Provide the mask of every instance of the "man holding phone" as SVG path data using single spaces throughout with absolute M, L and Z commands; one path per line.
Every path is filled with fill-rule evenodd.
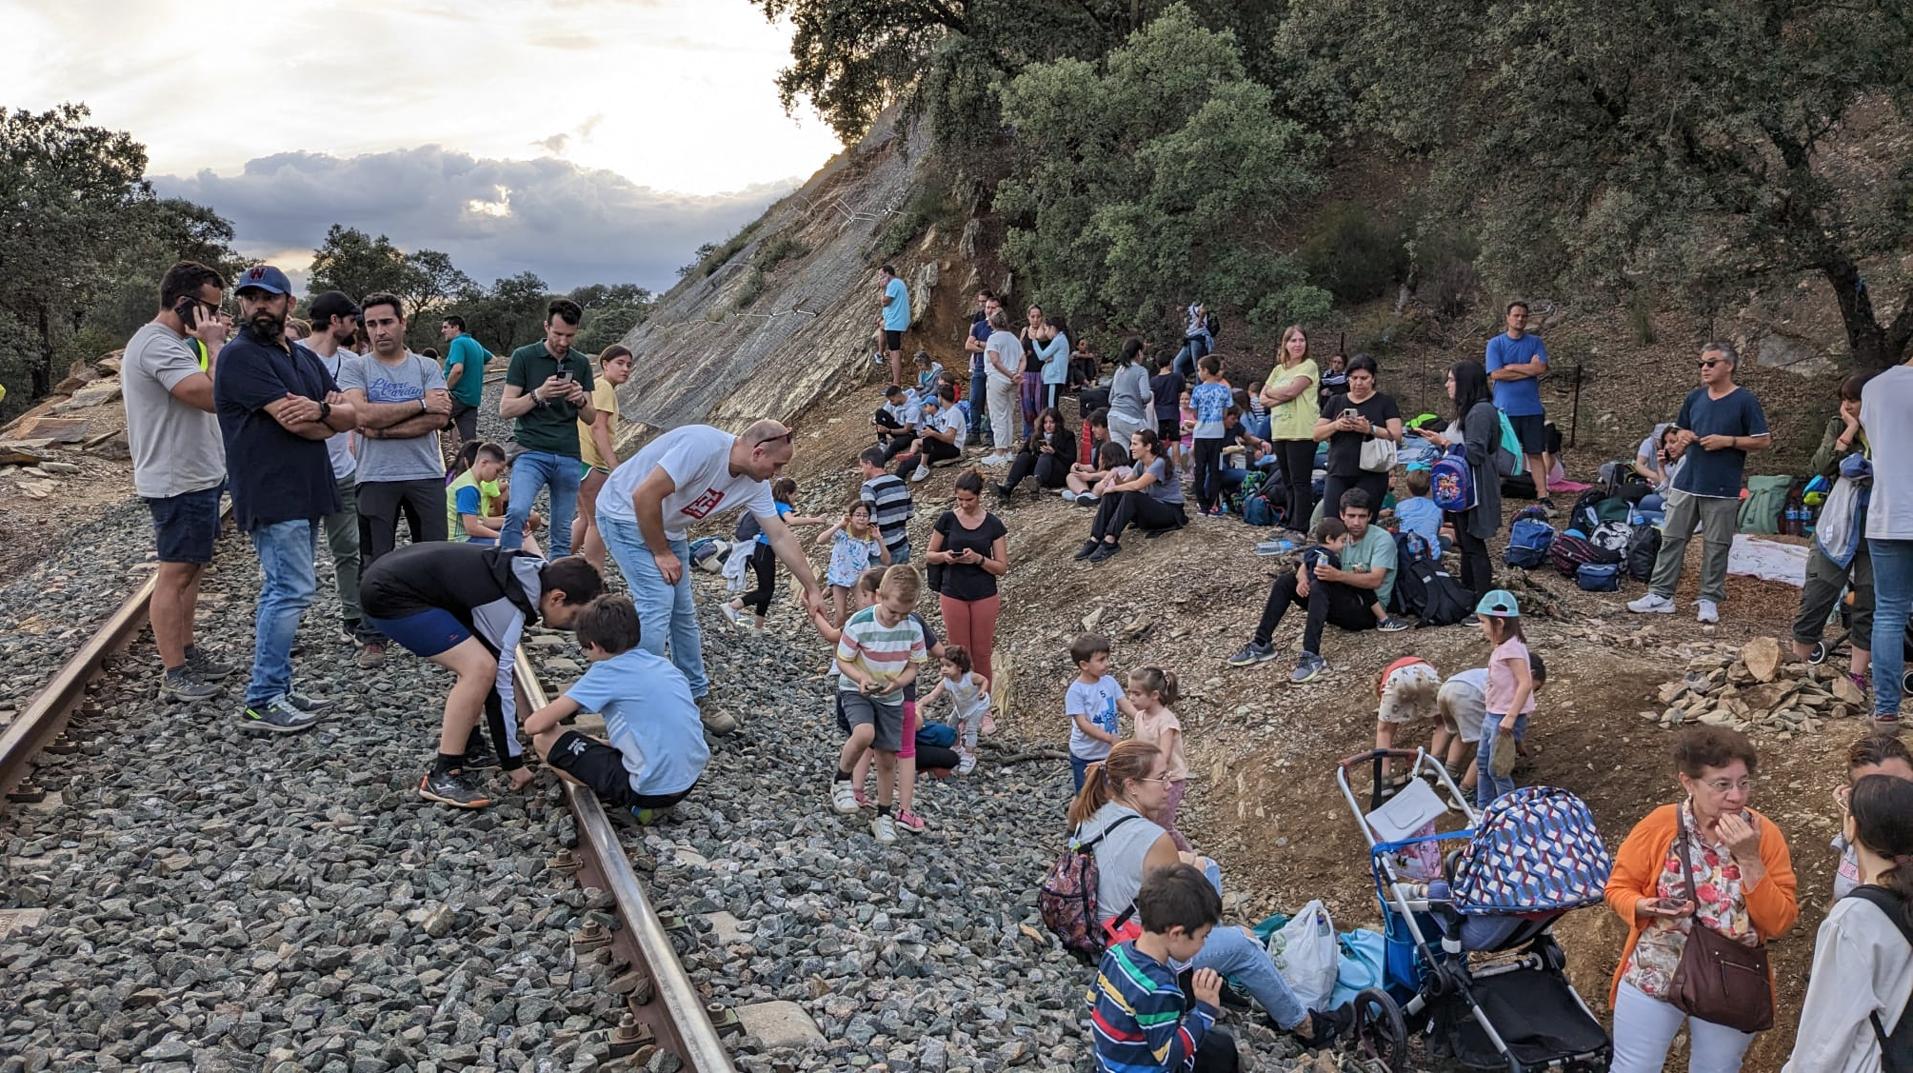
M 514 550 L 522 545 L 525 527 L 540 489 L 550 488 L 549 558 L 556 559 L 570 554 L 571 533 L 584 466 L 577 427 L 580 422 L 590 426 L 597 414 L 590 398 L 595 384 L 588 359 L 573 350 L 572 344 L 583 316 L 577 303 L 559 297 L 548 306 L 544 341 L 516 349 L 511 356 L 499 412 L 502 417 L 515 419 L 514 438 L 522 450 L 513 461 L 507 515 L 499 534 L 499 547 Z
M 201 576 L 212 558 L 226 473 L 225 453 L 214 408 L 212 369 L 227 332 L 218 314 L 226 283 L 217 271 L 196 262 L 181 261 L 165 272 L 160 285 L 160 307 L 153 320 L 134 333 L 123 351 L 121 384 L 136 491 L 152 513 L 159 562 L 149 616 L 163 668 L 161 691 L 166 696 L 189 701 L 205 700 L 219 692 L 215 682 L 233 674 L 233 667 L 215 661 L 194 643 L 194 620 Z

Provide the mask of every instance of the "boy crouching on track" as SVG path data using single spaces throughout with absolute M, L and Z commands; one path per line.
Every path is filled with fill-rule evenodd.
M 626 812 L 639 823 L 652 823 L 691 793 L 710 757 L 700 716 L 687 680 L 669 659 L 638 648 L 642 629 L 631 598 L 606 594 L 592 601 L 574 618 L 573 629 L 591 667 L 564 694 L 535 712 L 523 725 L 539 755 L 562 777 L 590 788 L 607 806 Z M 606 743 L 560 726 L 560 721 L 581 710 L 602 713 L 610 742 Z
M 514 790 L 530 782 L 517 736 L 518 715 L 515 657 L 525 626 L 539 623 L 564 630 L 604 588 L 600 573 L 585 560 L 574 556 L 548 562 L 532 553 L 467 544 L 434 541 L 409 545 L 380 557 L 362 577 L 361 601 L 366 623 L 413 653 L 454 672 L 457 678 L 446 698 L 437 758 L 418 784 L 421 798 L 469 810 L 488 806 L 492 799 L 468 780 L 465 770 L 492 764 L 474 745 L 480 711 L 486 715 L 499 763 L 508 773 Z
M 924 633 L 911 615 L 920 593 L 921 580 L 913 568 L 899 564 L 887 568 L 879 585 L 877 603 L 850 616 L 842 628 L 836 654 L 839 676 L 839 700 L 851 732 L 843 747 L 831 791 L 832 808 L 842 815 L 858 811 L 852 772 L 867 749 L 876 752 L 878 803 L 871 834 L 880 844 L 895 842 L 895 822 L 891 814 L 892 796 L 904 729 L 903 688 L 914 680 L 928 657 Z

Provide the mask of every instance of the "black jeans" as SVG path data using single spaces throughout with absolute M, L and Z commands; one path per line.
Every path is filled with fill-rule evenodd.
M 1220 475 L 1221 454 L 1225 439 L 1217 438 L 1193 438 L 1193 448 L 1196 490 L 1199 506 L 1206 511 L 1214 508 L 1220 496 L 1222 483 Z
M 917 442 L 918 450 L 914 453 L 901 456 L 895 472 L 897 476 L 907 476 L 920 464 L 932 464 L 938 461 L 960 458 L 962 452 L 960 448 L 941 440 L 925 437 Z
M 476 427 L 480 407 L 454 400 L 451 417 L 452 423 L 457 431 L 459 444 L 461 445 L 476 438 Z
M 397 524 L 402 516 L 407 522 L 413 543 L 448 539 L 444 483 L 436 477 L 409 481 L 360 482 L 357 486 L 362 571 L 379 557 L 395 549 Z
M 1147 531 L 1173 529 L 1186 524 L 1186 516 L 1181 504 L 1166 504 L 1151 497 L 1144 490 L 1114 493 L 1104 496 L 1099 502 L 1091 533 L 1093 539 L 1101 541 L 1107 538 L 1118 541 L 1130 524 Z
M 760 617 L 766 616 L 774 591 L 776 559 L 774 550 L 768 543 L 754 543 L 750 556 L 749 565 L 755 576 L 756 587 L 742 595 L 742 604 Z
M 1324 517 L 1338 516 L 1341 508 L 1341 497 L 1348 489 L 1359 488 L 1366 492 L 1369 500 L 1368 507 L 1371 519 L 1378 515 L 1388 486 L 1389 473 L 1370 473 L 1364 471 L 1353 477 L 1326 476 L 1323 500 Z M 1309 514 L 1305 514 L 1294 528 L 1306 531 Z
M 1305 532 L 1314 506 L 1312 476 L 1316 445 L 1313 440 L 1279 440 L 1274 443 L 1289 501 L 1287 519 L 1287 528 Z
M 899 433 L 890 435 L 881 445 L 884 452 L 884 464 L 887 464 L 898 456 L 911 450 L 916 441 L 914 434 Z
M 1467 515 L 1458 513 L 1450 513 L 1445 516 L 1455 531 L 1457 548 L 1460 555 L 1460 580 L 1463 586 L 1473 592 L 1477 600 L 1493 589 L 1493 567 L 1486 541 L 1470 535 L 1466 529 Z
M 1299 595 L 1296 572 L 1281 574 L 1272 585 L 1253 639 L 1259 645 L 1270 645 L 1274 631 L 1290 606 L 1303 606 L 1307 613 L 1302 651 L 1319 655 L 1323 625 L 1330 622 L 1346 631 L 1359 631 L 1373 628 L 1378 624 L 1372 609 L 1378 603 L 1376 591 L 1333 582 L 1311 583 L 1307 597 Z
M 1039 487 L 1045 489 L 1057 489 L 1065 486 L 1068 467 L 1054 454 L 1032 453 L 1023 450 L 1015 456 L 1008 474 L 1003 483 L 1006 489 L 1013 490 L 1027 477 L 1034 476 Z

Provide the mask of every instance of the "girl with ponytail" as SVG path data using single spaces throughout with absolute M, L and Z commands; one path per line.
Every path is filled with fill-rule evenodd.
M 1134 739 L 1118 742 L 1104 760 L 1092 764 L 1069 810 L 1073 847 L 1088 844 L 1097 866 L 1097 909 L 1109 944 L 1134 940 L 1141 932 L 1134 914 L 1129 912 L 1148 873 L 1186 863 L 1196 866 L 1220 891 L 1220 871 L 1212 860 L 1178 851 L 1172 836 L 1152 818 L 1162 811 L 1169 789 L 1168 757 L 1157 746 Z M 1334 1039 L 1342 1020 L 1308 1013 L 1276 969 L 1264 945 L 1239 926 L 1216 925 L 1189 966 L 1213 969 L 1252 994 L 1278 1026 L 1295 1034 L 1306 1045 L 1322 1045 Z M 1163 683 L 1173 697 L 1173 678 L 1165 674 Z
M 1176 827 L 1176 819 L 1186 788 L 1188 770 L 1184 754 L 1182 728 L 1174 711 L 1170 708 L 1179 698 L 1176 674 L 1151 665 L 1132 671 L 1128 679 L 1127 696 L 1137 712 L 1134 722 L 1135 740 L 1156 746 L 1166 760 L 1166 775 L 1169 780 L 1162 809 L 1152 817 L 1165 828 L 1179 851 L 1188 852 L 1193 848 Z
M 1899 1031 L 1913 988 L 1913 813 L 1913 782 L 1884 773 L 1859 778 L 1850 790 L 1842 832 L 1858 856 L 1860 885 L 1835 903 L 1820 927 L 1795 1049 L 1782 1073 L 1873 1073 L 1883 1069 L 1882 1039 Z

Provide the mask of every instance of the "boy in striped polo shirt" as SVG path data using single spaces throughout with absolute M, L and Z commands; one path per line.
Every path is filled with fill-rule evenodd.
M 854 613 L 843 625 L 836 652 L 841 708 L 851 731 L 842 751 L 831 792 L 832 808 L 844 815 L 858 811 L 851 773 L 866 750 L 876 751 L 878 805 L 871 832 L 879 843 L 893 843 L 896 837 L 891 805 L 903 728 L 903 688 L 914 681 L 929 656 L 923 631 L 911 616 L 920 592 L 920 581 L 914 569 L 902 564 L 888 567 L 878 588 L 876 604 Z
M 1103 956 L 1095 984 L 1088 996 L 1097 1069 L 1102 1073 L 1236 1073 L 1239 1059 L 1233 1038 L 1215 1027 L 1222 978 L 1207 967 L 1193 972 L 1189 995 L 1184 992 L 1177 967 L 1195 958 L 1221 915 L 1220 896 L 1201 871 L 1185 863 L 1152 871 L 1145 877 L 1134 904 L 1143 933 L 1136 939 L 1110 947 Z

